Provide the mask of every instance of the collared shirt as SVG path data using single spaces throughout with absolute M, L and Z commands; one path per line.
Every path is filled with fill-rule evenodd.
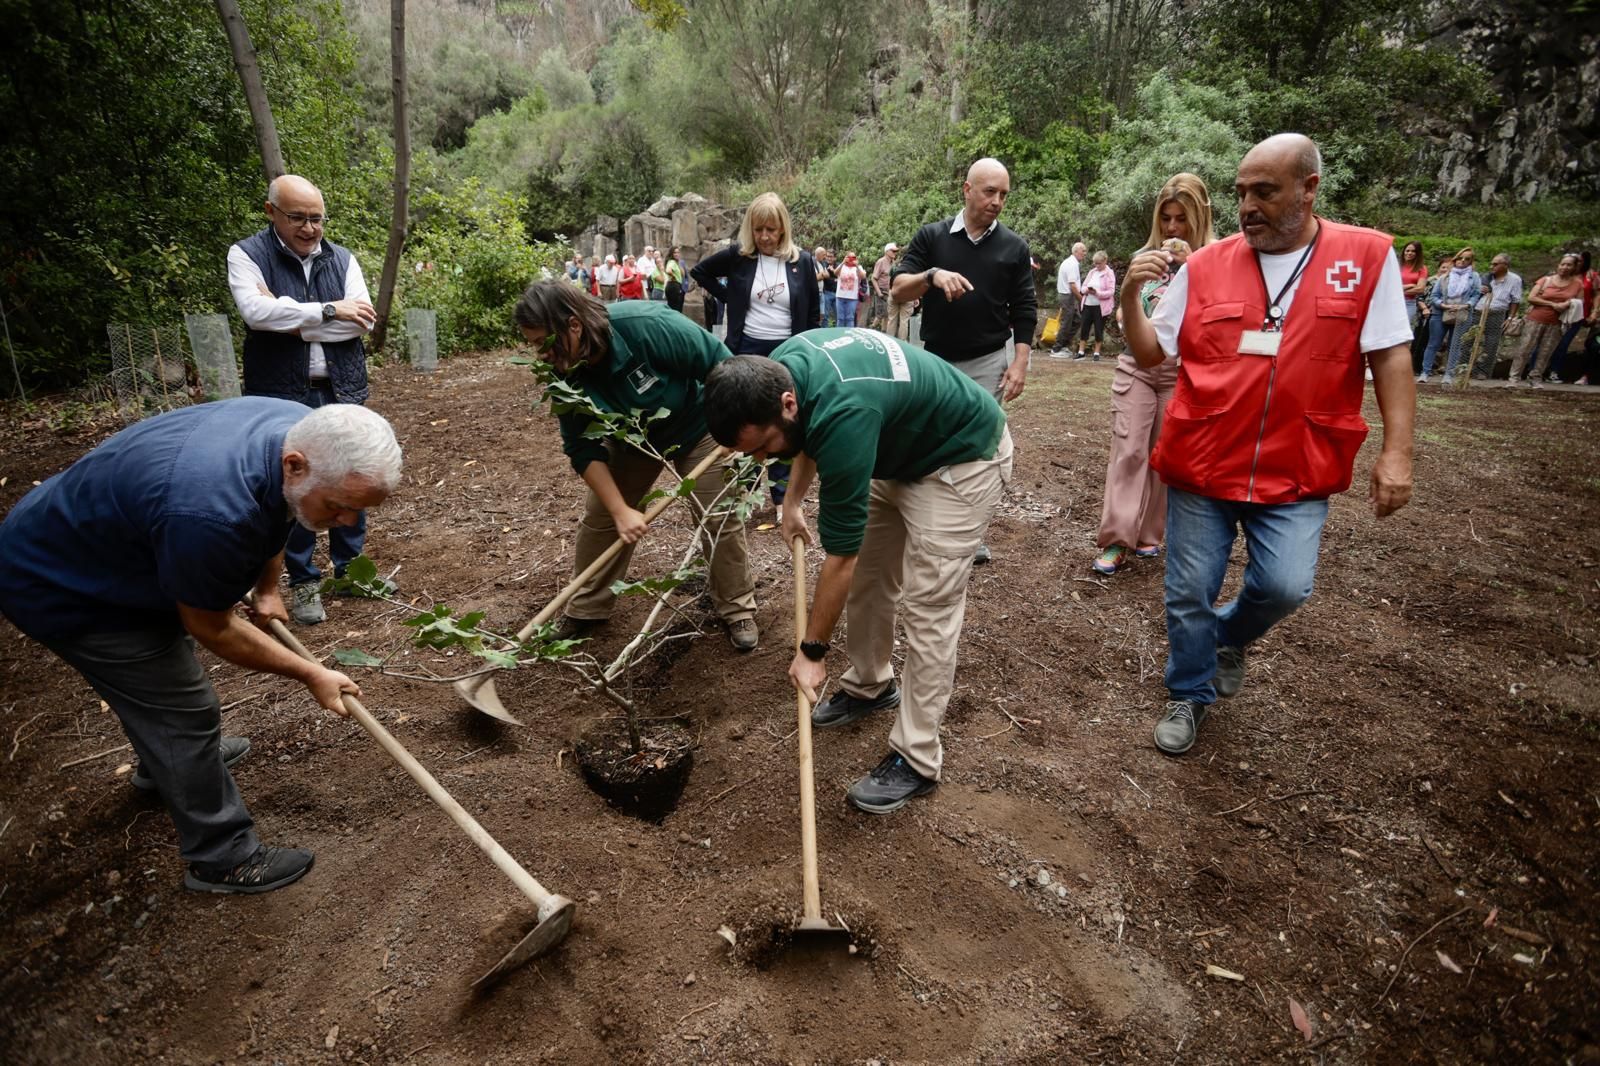
M 994 232 L 998 224 L 998 217 L 977 237 L 973 238 L 968 233 L 968 238 L 975 245 L 979 244 Z M 964 210 L 955 215 L 949 233 L 966 232 Z
M 1069 254 L 1062 262 L 1058 270 L 1057 285 L 1058 295 L 1071 295 L 1081 284 L 1081 265 L 1077 256 Z
M 1521 303 L 1523 286 L 1521 277 L 1514 272 L 1508 271 L 1504 278 L 1495 278 L 1492 273 L 1486 278 L 1491 290 L 1488 296 L 1488 310 L 1505 311 Z
M 227 257 L 229 286 L 241 316 L 248 327 L 259 331 L 285 333 L 299 332 L 301 338 L 309 343 L 309 377 L 314 380 L 328 378 L 328 371 L 321 342 L 345 341 L 363 336 L 367 331 L 359 322 L 336 319 L 322 322 L 322 302 L 300 302 L 288 295 L 266 296 L 257 287 L 265 285 L 265 278 L 256 264 L 236 242 L 230 247 Z M 343 298 L 371 302 L 370 293 L 356 258 L 352 253 L 346 272 Z M 298 256 L 273 232 L 278 244 L 299 261 L 309 283 L 313 261 L 324 252 L 321 241 L 306 257 Z

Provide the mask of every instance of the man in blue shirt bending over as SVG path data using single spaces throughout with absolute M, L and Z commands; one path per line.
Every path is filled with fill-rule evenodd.
M 309 850 L 262 845 L 228 768 L 249 750 L 248 739 L 221 736 L 220 704 L 194 649 L 196 641 L 230 663 L 302 681 L 322 706 L 343 716 L 341 693 L 360 694 L 346 675 L 300 658 L 265 633 L 268 619 L 288 620 L 278 581 L 292 524 L 319 531 L 353 524 L 362 510 L 379 505 L 399 484 L 402 454 L 387 421 L 357 405 L 308 406 L 280 399 L 247 397 L 173 411 L 126 429 L 23 497 L 0 526 L 0 614 L 77 669 L 116 713 L 141 761 L 133 784 L 159 792 L 175 824 L 190 889 L 228 893 L 269 891 L 299 879 L 314 860 Z M 233 609 L 252 590 L 255 595 L 253 625 Z

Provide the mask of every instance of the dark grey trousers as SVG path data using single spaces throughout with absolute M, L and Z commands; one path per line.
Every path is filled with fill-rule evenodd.
M 195 656 L 193 638 L 180 631 L 144 630 L 89 634 L 44 642 L 49 648 L 81 673 L 117 715 L 145 770 L 155 782 L 177 829 L 182 859 L 204 866 L 232 866 L 249 858 L 259 846 L 252 819 L 220 754 L 221 708 L 213 686 Z

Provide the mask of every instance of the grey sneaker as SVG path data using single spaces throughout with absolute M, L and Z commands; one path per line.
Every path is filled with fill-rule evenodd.
M 753 618 L 742 618 L 727 623 L 728 636 L 731 644 L 737 651 L 748 652 L 756 648 L 759 641 L 759 629 Z
M 937 782 L 923 776 L 911 767 L 899 753 L 891 752 L 877 767 L 853 784 L 847 792 L 847 801 L 858 809 L 870 814 L 888 814 L 903 807 L 911 798 L 925 794 L 937 787 Z
M 848 725 L 877 710 L 898 708 L 902 699 L 897 683 L 891 681 L 888 687 L 876 697 L 864 698 L 853 696 L 841 689 L 830 698 L 813 709 L 812 722 L 814 726 L 823 728 Z
M 1231 698 L 1240 691 L 1244 678 L 1245 651 L 1242 647 L 1217 646 L 1217 665 L 1213 683 L 1218 698 Z
M 304 625 L 320 624 L 327 619 L 320 595 L 318 582 L 306 582 L 292 587 L 291 617 L 298 623 Z
M 992 554 L 989 546 L 986 544 L 980 544 L 973 557 L 973 566 L 987 565 L 992 559 Z
M 185 887 L 198 891 L 249 894 L 269 892 L 300 879 L 313 866 L 314 856 L 309 850 L 268 846 L 260 846 L 250 858 L 233 867 L 207 868 L 191 863 L 184 879 Z
M 230 768 L 242 759 L 251 749 L 250 741 L 246 737 L 223 736 L 220 740 L 220 752 L 224 767 Z M 153 791 L 157 788 L 154 781 L 145 770 L 141 763 L 134 771 L 131 782 L 134 787 L 143 791 Z
M 1208 707 L 1188 700 L 1169 700 L 1166 705 L 1164 715 L 1154 728 L 1154 741 L 1157 748 L 1164 753 L 1171 755 L 1179 755 L 1188 751 L 1194 744 L 1200 724 L 1205 720 L 1208 714 Z

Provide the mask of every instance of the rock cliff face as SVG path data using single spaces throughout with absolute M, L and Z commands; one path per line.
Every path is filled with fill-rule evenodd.
M 603 257 L 609 254 L 640 254 L 645 246 L 661 249 L 677 246 L 686 265 L 692 265 L 721 248 L 728 238 L 736 235 L 743 213 L 743 208 L 730 208 L 712 203 L 698 194 L 688 193 L 681 196 L 664 196 L 644 211 L 619 224 L 615 218 L 601 217 L 577 237 L 574 246 L 580 254 Z M 617 236 L 621 232 L 620 246 Z
M 1444 197 L 1489 199 L 1508 195 L 1527 201 L 1557 190 L 1582 195 L 1600 195 L 1600 15 L 1571 13 L 1568 3 L 1494 2 L 1490 0 L 1459 0 L 1437 32 L 1436 45 L 1455 48 L 1486 71 L 1498 105 L 1481 112 L 1460 115 L 1458 126 L 1428 131 L 1443 142 L 1437 176 L 1439 192 Z

